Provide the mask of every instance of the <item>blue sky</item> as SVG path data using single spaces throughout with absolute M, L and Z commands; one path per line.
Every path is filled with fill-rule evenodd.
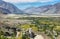
M 37 7 L 46 5 L 50 5 L 54 4 L 58 2 L 60 2 L 60 0 L 2 0 L 4 1 L 12 3 L 17 7 L 20 9 L 24 9 L 30 7 Z

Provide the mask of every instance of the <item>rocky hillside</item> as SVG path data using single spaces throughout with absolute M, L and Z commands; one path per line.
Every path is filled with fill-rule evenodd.
M 0 12 L 3 12 L 5 14 L 6 13 L 7 14 L 11 13 L 12 14 L 20 14 L 24 12 L 22 11 L 12 4 L 1 0 L 0 3 Z
M 30 7 L 24 10 L 26 13 L 31 14 L 42 14 L 40 13 L 45 14 L 59 14 L 60 12 L 60 3 L 57 3 L 53 5 L 48 5 L 37 7 Z

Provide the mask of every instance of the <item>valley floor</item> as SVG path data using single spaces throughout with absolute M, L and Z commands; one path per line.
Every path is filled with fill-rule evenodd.
M 35 35 L 42 35 L 44 37 L 44 39 L 56 39 L 56 38 L 59 39 L 60 38 L 60 18 L 59 15 L 55 17 L 55 16 L 54 17 L 51 17 L 49 16 L 49 17 L 44 17 L 44 16 L 41 16 L 41 17 L 37 16 L 36 17 L 33 16 L 33 17 L 27 16 L 27 17 L 24 17 L 25 15 L 24 16 L 22 15 L 22 18 L 21 15 L 0 15 L 0 37 L 1 39 L 8 39 L 6 37 L 3 37 L 6 35 L 8 37 L 9 35 L 12 36 L 11 39 L 13 38 L 13 39 L 15 39 L 14 37 L 16 37 L 16 34 L 18 38 L 17 39 L 30 39 L 30 35 L 29 35 L 30 32 L 33 32 L 34 33 L 34 37 L 35 37 Z M 17 34 L 18 32 L 19 34 Z M 30 28 L 32 28 L 30 29 Z M 31 29 L 33 29 L 31 30 Z M 31 15 L 32 16 L 32 15 Z M 3 32 L 3 33 L 2 33 Z

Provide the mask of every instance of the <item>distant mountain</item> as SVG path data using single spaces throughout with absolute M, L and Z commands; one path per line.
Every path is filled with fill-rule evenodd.
M 10 15 L 11 12 L 7 9 L 1 8 L 0 6 L 0 13 L 6 14 L 9 13 Z
M 60 15 L 60 3 L 57 3 L 53 5 L 48 5 L 37 7 L 30 7 L 24 10 L 24 12 L 28 13 L 29 14 L 58 14 L 59 13 Z
M 0 0 L 0 13 L 7 14 L 60 14 L 60 3 L 57 3 L 53 5 L 48 5 L 36 7 L 30 7 L 23 10 L 23 11 L 17 8 L 17 7 L 10 3 Z
M 4 13 L 9 14 L 11 13 L 12 14 L 22 14 L 24 12 L 22 11 L 12 4 L 7 2 L 5 2 L 1 0 L 0 3 L 0 12 L 4 12 L 2 13 L 6 14 Z

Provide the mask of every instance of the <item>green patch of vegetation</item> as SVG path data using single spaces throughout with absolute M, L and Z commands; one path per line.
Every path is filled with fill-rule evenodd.
M 60 33 L 60 18 L 58 17 L 36 17 L 38 18 L 34 17 L 27 17 L 23 18 L 19 18 L 16 20 L 34 20 L 29 22 L 31 22 L 31 24 L 27 23 L 28 24 L 21 24 L 19 23 L 11 25 L 10 23 L 11 26 L 16 26 L 16 27 L 21 29 L 20 33 L 21 31 L 21 33 L 19 37 L 17 39 L 30 39 L 27 35 L 23 34 L 25 35 L 21 34 L 23 33 L 23 28 L 25 32 L 27 30 L 30 28 L 32 28 L 33 31 L 38 34 L 38 32 L 41 33 L 39 32 L 44 32 L 44 34 L 45 34 L 51 38 L 51 39 L 55 39 L 54 38 L 59 36 L 60 35 L 59 31 Z M 1 36 L 5 34 L 0 32 L 0 38 L 1 39 L 9 39 L 3 36 L 2 38 Z M 6 25 L 4 21 L 3 24 L 4 26 L 8 26 L 7 23 Z M 14 38 L 12 37 L 11 39 L 16 39 Z M 12 19 L 11 18 L 11 20 L 12 20 Z M 1 26 L 2 26 L 2 25 L 1 24 Z M 1 29 L 0 28 L 0 30 L 1 30 Z

